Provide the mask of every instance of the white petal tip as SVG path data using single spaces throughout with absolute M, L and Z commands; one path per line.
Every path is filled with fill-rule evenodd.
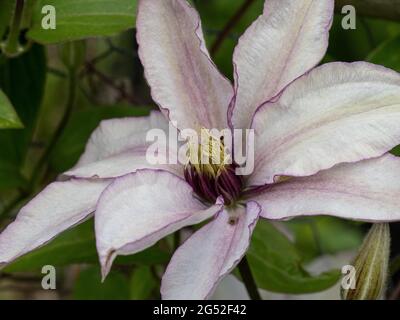
M 113 262 L 117 254 L 115 250 L 111 250 L 106 254 L 108 255 L 103 256 L 100 258 L 101 268 L 102 283 L 104 282 L 111 269 L 112 265 Z

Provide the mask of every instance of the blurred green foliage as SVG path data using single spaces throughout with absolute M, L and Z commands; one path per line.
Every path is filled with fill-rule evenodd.
M 22 128 L 23 126 L 19 118 L 7 96 L 0 90 L 0 129 L 4 129 L 11 128 L 15 129 Z
M 135 25 L 136 1 L 128 0 L 111 1 L 107 0 L 93 0 L 89 1 L 75 0 L 39 0 L 36 4 L 33 14 L 33 25 L 28 34 L 28 38 L 39 43 L 45 44 L 49 44 L 82 39 L 98 36 L 109 36 L 128 29 Z M 47 30 L 42 28 L 42 21 L 43 17 L 42 8 L 47 5 L 51 5 L 57 9 L 57 28 L 54 30 L 49 29 Z
M 129 283 L 122 273 L 115 271 L 111 271 L 106 280 L 102 284 L 101 280 L 100 271 L 98 267 L 93 266 L 81 271 L 74 286 L 73 293 L 73 298 L 80 300 L 124 300 L 130 298 Z
M 116 105 L 109 107 L 88 108 L 77 112 L 72 115 L 62 134 L 59 137 L 58 142 L 50 158 L 50 163 L 53 169 L 58 172 L 62 172 L 72 167 L 77 161 L 84 150 L 86 143 L 94 129 L 99 125 L 101 121 L 107 119 L 134 116 L 144 116 L 149 114 L 149 108 L 145 107 L 132 108 L 128 106 Z
M 0 55 L 0 227 L 5 226 L 23 204 L 59 174 L 74 165 L 83 151 L 90 135 L 102 120 L 121 117 L 147 115 L 153 106 L 137 55 L 137 44 L 133 41 L 137 0 L 25 0 L 26 4 L 19 39 L 22 50 L 18 57 Z M 359 224 L 326 217 L 310 217 L 279 223 L 281 227 L 262 220 L 256 228 L 248 254 L 250 266 L 259 287 L 271 291 L 289 293 L 309 293 L 327 289 L 336 283 L 340 275 L 338 269 L 315 275 L 306 271 L 307 264 L 324 255 L 356 250 L 362 241 L 363 231 Z M 101 282 L 95 243 L 93 221 L 88 221 L 66 232 L 45 246 L 20 258 L 2 271 L 8 274 L 27 273 L 40 274 L 41 267 L 48 264 L 56 266 L 67 273 L 69 265 L 79 265 L 76 279 L 67 297 L 79 299 L 143 299 L 159 297 L 160 276 L 172 253 L 170 241 L 161 241 L 151 248 L 131 256 L 117 257 L 115 267 L 103 284 Z M 365 60 L 400 71 L 400 23 L 358 16 L 356 30 L 344 30 L 341 26 L 341 15 L 336 15 L 330 35 L 330 46 L 323 62 Z M 222 40 L 220 34 L 242 6 L 244 1 L 220 0 L 191 0 L 201 14 L 207 44 L 212 50 L 215 62 L 225 75 L 232 79 L 232 54 L 239 37 L 262 11 L 264 0 L 255 0 Z M 9 35 L 15 0 L 1 0 L 0 5 L 0 42 L 5 43 Z M 57 30 L 46 30 L 41 27 L 43 5 L 53 5 L 57 10 Z M 64 51 L 83 44 L 85 48 L 78 55 L 66 56 Z M 400 148 L 395 148 L 393 152 L 400 156 Z M 216 50 L 216 41 L 222 41 Z
M 98 258 L 96 250 L 93 219 L 70 230 L 66 231 L 48 244 L 18 259 L 14 262 L 4 268 L 4 272 L 13 272 L 40 271 L 43 265 L 52 265 L 56 267 L 60 267 L 75 263 L 97 264 Z M 115 265 L 154 265 L 166 263 L 170 257 L 169 253 L 155 246 L 131 256 L 121 256 L 116 259 Z
M 334 270 L 314 276 L 310 275 L 302 266 L 303 258 L 300 250 L 284 235 L 279 231 L 270 223 L 264 220 L 258 222 L 253 234 L 250 248 L 247 253 L 247 256 L 255 279 L 260 288 L 275 292 L 294 293 L 294 294 L 307 293 L 319 291 L 329 288 L 338 281 L 340 274 L 340 270 Z

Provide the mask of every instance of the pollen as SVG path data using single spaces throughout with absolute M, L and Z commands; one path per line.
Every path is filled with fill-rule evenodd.
M 224 168 L 230 161 L 230 157 L 223 143 L 223 137 L 217 137 L 212 135 L 208 130 L 203 128 L 201 131 L 201 138 L 199 142 L 193 139 L 189 141 L 189 145 L 187 153 L 188 161 L 186 165 L 190 165 L 194 167 L 198 174 L 205 174 L 215 178 Z
M 242 181 L 241 177 L 235 174 L 235 170 L 236 166 L 233 162 L 228 150 L 225 146 L 223 137 L 218 137 L 213 135 L 206 129 L 202 129 L 200 142 L 193 139 L 188 141 L 187 158 L 187 162 L 185 166 L 185 176 L 186 180 L 192 187 L 194 191 L 199 197 L 208 202 L 215 202 L 218 197 L 223 196 L 226 205 L 232 204 L 237 199 L 241 192 L 242 186 Z

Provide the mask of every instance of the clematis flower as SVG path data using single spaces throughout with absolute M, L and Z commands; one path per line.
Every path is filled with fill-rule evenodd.
M 185 0 L 140 0 L 138 9 L 137 30 L 140 56 L 154 101 L 159 105 L 161 112 L 154 112 L 147 118 L 132 118 L 104 121 L 92 135 L 84 153 L 76 166 L 64 174 L 64 180 L 52 183 L 22 209 L 16 219 L 0 234 L 0 263 L 5 264 L 49 241 L 59 233 L 85 220 L 94 212 L 96 239 L 103 277 L 108 274 L 115 256 L 133 254 L 152 245 L 165 236 L 186 226 L 208 221 L 177 249 L 163 276 L 161 291 L 163 299 L 208 298 L 221 279 L 235 267 L 245 254 L 258 218 L 285 219 L 306 215 L 329 215 L 365 221 L 400 221 L 400 159 L 387 153 L 400 142 L 400 74 L 382 67 L 363 62 L 349 63 L 329 63 L 315 68 L 326 52 L 334 5 L 334 0 L 266 0 L 264 12 L 241 37 L 233 55 L 234 85 L 218 72 L 207 51 L 198 14 Z M 255 129 L 255 169 L 251 175 L 240 177 L 235 174 L 234 164 L 197 166 L 189 161 L 187 165 L 150 165 L 146 160 L 146 132 L 154 127 L 166 130 L 169 121 L 176 123 L 179 130 L 208 128 Z M 224 141 L 212 141 L 223 149 Z

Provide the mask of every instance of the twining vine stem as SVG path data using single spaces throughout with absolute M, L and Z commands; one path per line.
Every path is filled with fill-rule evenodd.
M 64 114 L 55 133 L 53 135 L 45 151 L 39 160 L 33 171 L 33 175 L 31 181 L 31 188 L 32 190 L 36 187 L 37 181 L 48 158 L 52 152 L 61 134 L 64 130 L 68 122 L 71 113 L 75 103 L 76 95 L 76 83 L 77 79 L 76 70 L 70 69 L 68 75 L 68 97 L 66 106 Z
M 246 288 L 247 291 L 249 295 L 252 300 L 262 300 L 252 273 L 248 262 L 246 256 L 244 256 L 238 266 L 239 271 Z
M 244 15 L 246 12 L 255 1 L 256 0 L 246 0 L 243 4 L 236 12 L 228 22 L 222 30 L 217 37 L 217 38 L 211 48 L 210 52 L 212 56 L 215 56 L 217 52 L 220 48 L 226 38 L 227 38 L 234 27 L 240 20 Z

